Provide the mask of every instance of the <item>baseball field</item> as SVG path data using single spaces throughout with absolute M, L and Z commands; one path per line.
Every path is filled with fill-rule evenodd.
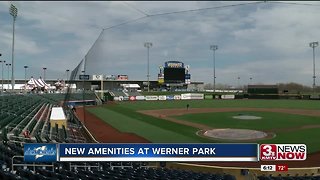
M 302 100 L 252 100 L 244 99 L 242 100 L 186 100 L 164 101 L 127 101 L 119 102 L 92 107 L 86 109 L 86 125 L 99 142 L 142 142 L 165 143 L 215 143 L 223 142 L 232 143 L 236 142 L 273 143 L 278 143 L 289 144 L 293 143 L 306 144 L 310 155 L 308 158 L 316 155 L 318 159 L 320 148 L 320 105 L 318 101 Z M 255 138 L 251 131 L 257 131 L 265 134 L 265 136 Z M 247 130 L 245 137 L 251 137 L 251 139 L 236 139 L 243 135 L 241 130 Z M 238 116 L 248 116 L 257 118 L 242 119 L 234 118 Z M 214 134 L 219 136 L 208 136 L 205 134 Z M 210 133 L 208 132 L 219 130 L 218 132 Z M 185 108 L 188 103 L 190 108 Z M 220 130 L 228 130 L 221 133 Z

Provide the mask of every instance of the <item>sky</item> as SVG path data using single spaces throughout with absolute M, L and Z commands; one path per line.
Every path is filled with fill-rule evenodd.
M 237 85 L 238 81 L 242 84 L 254 83 L 270 84 L 294 82 L 312 86 L 313 78 L 313 49 L 309 46 L 309 42 L 320 41 L 320 2 L 293 1 L 287 2 L 239 1 L 150 1 L 71 1 L 67 2 L 59 1 L 16 1 L 15 5 L 18 9 L 18 16 L 16 20 L 15 39 L 15 79 L 24 79 L 25 72 L 24 66 L 28 65 L 27 78 L 43 76 L 43 67 L 46 67 L 46 79 L 66 79 L 66 69 L 73 70 L 86 56 L 86 74 L 95 75 L 99 74 L 110 75 L 124 74 L 129 76 L 129 80 L 147 80 L 147 48 L 143 46 L 145 42 L 152 42 L 152 46 L 149 50 L 150 74 L 150 80 L 156 80 L 160 65 L 164 65 L 165 61 L 176 60 L 190 66 L 191 80 L 211 83 L 213 79 L 213 53 L 209 45 L 218 45 L 215 55 L 216 83 Z M 0 1 L 0 60 L 11 61 L 12 35 L 12 17 L 9 13 L 10 2 Z M 320 85 L 320 47 L 316 47 L 315 51 L 316 63 L 316 84 Z M 204 10 L 161 15 L 157 14 L 196 9 L 208 8 Z M 4 65 L 4 78 L 7 78 L 7 69 Z M 246 5 L 227 6 L 246 3 L 250 3 Z

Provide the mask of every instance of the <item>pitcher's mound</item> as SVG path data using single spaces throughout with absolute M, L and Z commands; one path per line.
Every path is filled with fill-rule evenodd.
M 268 136 L 268 134 L 262 131 L 251 130 L 247 129 L 211 129 L 213 130 L 208 130 L 203 133 L 203 136 L 216 139 L 229 140 L 253 140 L 267 138 Z
M 234 119 L 249 120 L 253 120 L 262 119 L 262 117 L 250 115 L 240 114 L 236 116 L 233 116 Z

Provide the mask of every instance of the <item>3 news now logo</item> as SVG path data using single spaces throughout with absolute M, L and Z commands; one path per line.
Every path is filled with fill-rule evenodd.
M 57 161 L 57 145 L 55 144 L 35 144 L 27 143 L 29 144 L 24 144 L 24 161 L 29 162 L 53 162 Z
M 305 144 L 263 144 L 261 145 L 260 146 L 260 160 L 266 161 L 271 160 L 306 160 L 307 154 L 307 148 Z

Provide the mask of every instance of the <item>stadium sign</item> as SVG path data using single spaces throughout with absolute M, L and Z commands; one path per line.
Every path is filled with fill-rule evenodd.
M 115 75 L 107 75 L 106 77 L 106 81 L 107 80 L 113 81 L 117 79 L 116 78 Z
M 92 80 L 103 80 L 103 75 L 92 75 Z
M 79 79 L 82 80 L 89 80 L 89 75 L 79 75 Z
M 128 80 L 128 75 L 118 75 L 117 78 L 117 80 Z
M 184 68 L 184 63 L 177 61 L 168 61 L 166 62 L 165 63 L 165 67 L 168 68 Z

